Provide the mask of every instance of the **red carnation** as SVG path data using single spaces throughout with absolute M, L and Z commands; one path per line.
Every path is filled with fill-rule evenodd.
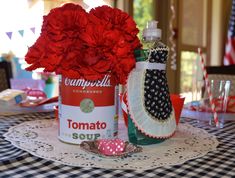
M 26 70 L 33 70 L 37 68 L 44 68 L 44 71 L 53 72 L 64 75 L 69 77 L 78 78 L 82 77 L 88 80 L 94 80 L 101 79 L 105 74 L 110 73 L 115 76 L 117 83 L 124 84 L 130 71 L 132 70 L 135 64 L 135 60 L 133 54 L 135 49 L 141 46 L 140 42 L 137 36 L 138 30 L 134 21 L 128 14 L 116 8 L 112 8 L 107 6 L 102 6 L 91 10 L 88 14 L 81 6 L 70 3 L 51 10 L 47 16 L 44 16 L 41 34 L 33 46 L 29 48 L 28 52 L 25 57 L 26 63 L 31 64 Z

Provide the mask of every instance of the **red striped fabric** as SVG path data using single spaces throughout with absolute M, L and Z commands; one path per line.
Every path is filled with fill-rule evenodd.
M 228 65 L 235 64 L 235 38 L 233 37 L 228 37 L 228 38 L 225 51 L 224 61 L 224 65 Z
M 232 5 L 230 17 L 228 31 L 228 36 L 225 49 L 224 62 L 223 60 L 225 66 L 226 65 L 230 65 L 235 64 L 235 0 L 233 0 L 232 3 Z

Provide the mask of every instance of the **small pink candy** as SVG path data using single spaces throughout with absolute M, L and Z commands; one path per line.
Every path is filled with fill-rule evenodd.
M 124 152 L 125 144 L 126 143 L 122 140 L 120 139 L 101 139 L 96 141 L 98 141 L 98 150 L 104 155 L 110 156 L 112 155 L 116 155 L 121 153 Z

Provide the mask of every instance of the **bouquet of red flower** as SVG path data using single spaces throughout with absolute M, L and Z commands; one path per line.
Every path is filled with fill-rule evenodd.
M 69 3 L 51 10 L 47 16 L 44 16 L 41 34 L 33 46 L 30 47 L 25 57 L 26 62 L 31 65 L 26 69 L 32 71 L 37 68 L 44 68 L 44 72 L 54 72 L 57 74 L 61 74 L 67 77 L 76 78 L 83 78 L 87 80 L 97 80 L 103 78 L 105 74 L 109 73 L 115 77 L 117 83 L 124 84 L 129 73 L 135 65 L 134 50 L 141 47 L 140 41 L 137 36 L 138 30 L 134 21 L 128 14 L 116 8 L 112 8 L 108 6 L 103 6 L 93 9 L 88 13 L 79 5 Z

